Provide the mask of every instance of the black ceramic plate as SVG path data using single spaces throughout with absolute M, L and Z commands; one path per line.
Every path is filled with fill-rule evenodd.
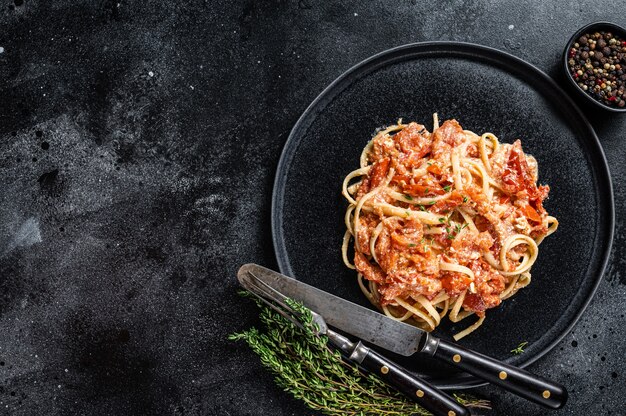
M 362 62 L 346 72 L 321 93 L 298 120 L 287 141 L 277 170 L 272 207 L 273 240 L 281 272 L 364 306 L 370 306 L 358 288 L 355 273 L 343 266 L 340 249 L 344 228 L 343 219 L 346 203 L 340 193 L 341 183 L 346 174 L 358 167 L 360 152 L 377 127 L 394 123 L 399 117 L 432 126 L 432 112 L 438 112 L 440 120 L 456 118 L 464 128 L 480 133 L 491 132 L 507 143 L 521 137 L 525 151 L 535 156 L 539 162 L 540 182 L 551 185 L 550 199 L 545 204 L 548 211 L 559 219 L 560 229 L 542 243 L 531 285 L 487 314 L 487 319 L 481 328 L 460 342 L 465 346 L 522 367 L 532 363 L 551 349 L 573 326 L 591 299 L 604 271 L 612 240 L 614 216 L 612 188 L 605 157 L 593 129 L 572 101 L 548 76 L 529 64 L 513 56 L 487 47 L 461 43 L 436 42 L 407 45 L 386 51 Z M 478 379 L 422 357 L 391 356 L 403 365 L 444 388 L 464 388 L 482 384 Z M 447 337 L 470 323 L 472 318 L 453 326 L 447 322 L 435 330 L 437 335 Z M 509 352 L 524 340 L 529 343 L 523 354 L 515 356 Z

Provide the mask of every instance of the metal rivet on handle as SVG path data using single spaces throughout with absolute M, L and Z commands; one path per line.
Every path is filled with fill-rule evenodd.
M 551 394 L 549 390 L 545 390 L 542 395 L 545 399 L 548 399 L 549 398 Z
M 416 392 L 416 396 L 421 398 L 422 397 L 424 396 L 424 392 L 421 390 L 417 390 Z
M 389 368 L 386 366 L 381 367 L 381 370 L 380 370 L 382 374 L 387 374 L 389 372 Z
M 499 374 L 499 378 L 502 380 L 505 380 L 507 377 L 508 376 L 506 372 L 505 371 L 501 371 Z
M 455 354 L 452 358 L 453 358 L 453 361 L 457 363 L 461 361 L 461 356 L 459 354 Z
M 454 411 L 450 410 L 448 413 L 448 416 L 456 416 L 456 413 Z

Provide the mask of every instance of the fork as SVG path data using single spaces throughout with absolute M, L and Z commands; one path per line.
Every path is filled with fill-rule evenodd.
M 309 309 L 311 313 L 314 333 L 318 336 L 325 335 L 334 347 L 340 350 L 348 360 L 355 363 L 369 372 L 375 374 L 397 390 L 437 416 L 470 416 L 470 411 L 450 396 L 424 380 L 413 375 L 409 371 L 366 346 L 360 341 L 355 343 L 328 327 L 323 317 L 314 311 Z M 299 328 L 304 329 L 301 314 L 289 305 L 285 296 L 255 276 L 251 271 L 239 276 L 240 284 L 270 308 Z

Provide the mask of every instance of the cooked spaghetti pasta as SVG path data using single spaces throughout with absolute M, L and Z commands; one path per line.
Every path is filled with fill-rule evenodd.
M 440 124 L 435 113 L 433 133 L 414 121 L 404 125 L 400 119 L 397 124 L 379 131 L 365 147 L 360 158 L 360 167 L 347 175 L 343 183 L 342 193 L 349 203 L 345 216 L 346 230 L 342 246 L 344 264 L 358 272 L 358 284 L 368 299 L 389 317 L 432 331 L 446 315 L 455 323 L 474 313 L 479 319 L 454 337 L 458 340 L 482 325 L 486 310 L 496 306 L 531 282 L 530 270 L 536 260 L 540 242 L 558 228 L 558 221 L 546 212 L 542 203 L 548 197 L 549 186 L 537 186 L 538 170 L 536 159 L 523 153 L 519 139 L 512 144 L 500 143 L 494 134 L 479 135 L 464 129 L 453 119 Z M 349 262 L 350 241 L 354 241 L 354 264 Z

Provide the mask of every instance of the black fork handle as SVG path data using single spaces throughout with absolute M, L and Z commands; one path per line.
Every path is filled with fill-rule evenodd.
M 469 410 L 447 394 L 422 379 L 415 376 L 402 367 L 398 365 L 359 342 L 350 356 L 350 360 L 356 362 L 371 373 L 375 374 L 387 383 L 434 414 L 436 416 L 470 416 Z

